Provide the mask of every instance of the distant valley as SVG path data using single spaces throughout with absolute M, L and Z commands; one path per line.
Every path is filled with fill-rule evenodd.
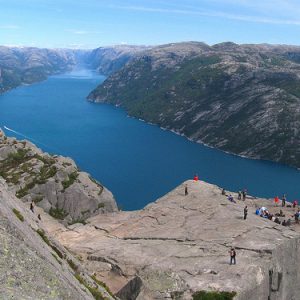
M 42 49 L 30 47 L 23 47 L 21 48 L 0 46 L 0 93 L 4 92 L 23 84 L 29 84 L 43 80 L 45 80 L 48 76 L 67 72 L 77 67 L 84 68 L 91 68 L 96 70 L 103 75 L 108 75 L 124 66 L 135 54 L 147 48 L 143 46 L 125 46 L 103 47 L 91 50 L 61 49 Z

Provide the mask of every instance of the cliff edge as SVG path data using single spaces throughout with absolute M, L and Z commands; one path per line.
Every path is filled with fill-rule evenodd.
M 44 153 L 29 141 L 19 141 L 14 138 L 10 138 L 5 136 L 3 131 L 0 130 L 0 174 L 6 181 L 11 191 L 20 199 L 25 202 L 33 202 L 54 217 L 69 223 L 82 222 L 89 217 L 100 213 L 113 212 L 118 210 L 115 200 L 111 192 L 98 182 L 90 177 L 87 173 L 79 171 L 73 160 L 65 157 Z
M 97 277 L 107 283 L 115 294 L 122 300 L 169 299 L 197 299 L 200 291 L 214 291 L 220 294 L 227 292 L 236 300 L 267 300 L 298 299 L 300 291 L 298 263 L 300 259 L 299 245 L 300 241 L 297 224 L 292 224 L 292 228 L 285 227 L 255 214 L 256 207 L 266 206 L 279 211 L 279 208 L 274 208 L 272 202 L 265 199 L 249 199 L 242 201 L 230 202 L 222 193 L 219 187 L 203 182 L 189 180 L 160 199 L 139 211 L 114 213 L 90 218 L 87 225 L 78 224 L 67 227 L 57 227 L 51 218 L 47 218 L 44 222 L 50 233 L 69 249 L 81 257 L 86 268 L 95 273 Z M 237 254 L 237 265 L 229 265 L 229 249 L 235 247 Z M 248 219 L 243 220 L 243 209 L 246 204 L 249 209 Z M 188 196 L 184 194 L 185 183 L 188 188 Z M 294 208 L 288 208 L 290 215 Z M 232 196 L 236 199 L 236 193 Z

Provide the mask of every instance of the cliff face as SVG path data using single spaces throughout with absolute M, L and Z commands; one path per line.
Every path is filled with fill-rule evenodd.
M 221 188 L 202 182 L 187 181 L 188 195 L 184 196 L 184 185 L 180 186 L 162 198 L 140 211 L 130 212 L 121 212 L 90 218 L 87 225 L 74 225 L 66 229 L 62 227 L 58 229 L 51 219 L 45 219 L 45 225 L 53 235 L 73 252 L 81 256 L 87 269 L 96 273 L 97 278 L 101 278 L 122 299 L 138 300 L 153 299 L 196 299 L 197 292 L 204 291 L 228 292 L 236 295 L 233 299 L 242 300 L 269 300 L 298 299 L 300 290 L 299 271 L 298 263 L 300 258 L 300 238 L 298 225 L 293 225 L 293 230 L 255 215 L 256 206 L 265 206 L 279 212 L 270 201 L 260 199 L 232 202 L 228 201 L 226 196 L 221 195 Z M 229 265 L 229 250 L 233 245 L 237 252 L 237 265 Z M 248 204 L 249 212 L 247 220 L 243 220 L 243 207 Z M 293 208 L 287 208 L 286 214 L 293 214 Z
M 23 203 L 13 195 L 4 180 L 0 177 L 0 250 L 1 254 L 0 261 L 0 299 L 55 299 L 70 300 L 68 299 L 80 300 L 103 299 L 112 300 L 114 299 L 100 283 L 93 280 L 89 273 L 82 267 L 79 260 L 70 253 L 60 244 L 51 238 L 43 226 L 42 221 L 37 218 L 37 212 L 34 213 L 29 210 L 29 206 Z
M 300 48 L 291 46 L 249 45 L 238 45 L 231 43 L 218 44 L 211 47 L 202 43 L 180 43 L 155 47 L 140 54 L 121 69 L 113 74 L 87 97 L 92 101 L 109 103 L 124 107 L 130 115 L 157 124 L 162 127 L 174 130 L 191 138 L 195 141 L 202 142 L 226 151 L 254 158 L 271 160 L 295 166 L 300 168 L 300 108 L 299 78 L 300 72 Z
M 75 164 L 71 159 L 59 156 L 52 156 L 43 152 L 34 145 L 27 141 L 17 141 L 16 139 L 6 137 L 0 130 L 0 174 L 6 181 L 10 188 L 18 198 L 25 202 L 32 201 L 56 218 L 69 223 L 83 221 L 90 216 L 101 213 L 117 211 L 117 206 L 113 196 L 104 186 L 94 180 L 86 172 L 80 172 Z
M 107 47 L 100 47 L 91 51 L 91 53 L 87 56 L 86 61 L 91 68 L 97 70 L 100 74 L 109 75 L 120 69 L 127 63 L 131 60 L 139 53 L 149 48 L 150 47 L 142 46 L 120 45 L 119 46 Z

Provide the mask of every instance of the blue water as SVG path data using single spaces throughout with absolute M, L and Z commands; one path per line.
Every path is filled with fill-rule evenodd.
M 37 144 L 41 148 L 46 151 L 72 157 L 81 169 L 88 172 L 112 191 L 121 207 L 127 210 L 139 209 L 166 193 L 186 179 L 192 178 L 194 174 L 198 172 L 200 179 L 216 184 L 230 190 L 236 190 L 247 188 L 250 194 L 257 196 L 272 197 L 286 193 L 289 200 L 298 199 L 300 194 L 299 186 L 300 178 L 300 172 L 295 169 L 269 162 L 250 160 L 227 154 L 189 141 L 185 138 L 159 128 L 128 117 L 124 111 L 109 105 L 89 103 L 85 98 L 91 90 L 104 80 L 103 76 L 97 75 L 90 71 L 80 71 L 69 74 L 52 77 L 46 81 L 28 86 L 21 87 L 0 96 L 0 127 L 6 126 L 19 133 L 4 130 L 8 136 L 14 136 L 20 139 L 25 136 Z

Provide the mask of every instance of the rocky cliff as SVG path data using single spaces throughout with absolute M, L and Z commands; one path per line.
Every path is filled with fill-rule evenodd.
M 91 51 L 89 55 L 86 58 L 86 63 L 93 69 L 97 70 L 100 74 L 109 75 L 120 69 L 137 55 L 141 52 L 145 50 L 150 49 L 150 47 L 143 46 L 121 45 L 118 45 L 110 47 L 100 47 Z
M 237 203 L 228 201 L 226 196 L 221 195 L 221 189 L 205 182 L 188 181 L 165 196 L 140 211 L 128 212 L 121 212 L 90 218 L 87 225 L 77 224 L 66 228 L 61 225 L 57 226 L 53 219 L 45 216 L 44 224 L 52 235 L 73 252 L 80 255 L 86 268 L 91 272 L 95 272 L 97 278 L 107 283 L 121 300 L 182 299 L 216 299 L 211 295 L 222 296 L 226 299 L 245 300 L 299 300 L 300 287 L 299 280 L 300 273 L 298 265 L 300 257 L 300 242 L 299 225 L 293 223 L 291 229 L 255 215 L 256 206 L 266 206 L 274 211 L 279 211 L 269 200 L 248 198 L 245 202 L 237 200 L 236 194 L 232 193 Z M 229 251 L 232 246 L 237 250 L 237 265 L 229 265 Z M 249 209 L 248 218 L 243 221 L 243 209 L 246 204 Z M 286 218 L 295 212 L 292 208 L 286 208 Z M 188 188 L 188 196 L 183 195 L 185 184 Z M 204 295 L 212 298 L 200 298 Z
M 124 107 L 129 114 L 168 129 L 172 129 L 198 142 L 205 143 L 223 150 L 254 158 L 271 160 L 295 166 L 300 168 L 300 108 L 299 76 L 300 72 L 300 48 L 292 46 L 248 45 L 239 45 L 232 43 L 224 43 L 211 46 L 202 43 L 193 42 L 164 45 L 156 47 L 141 53 L 121 69 L 110 76 L 106 81 L 90 94 L 88 98 L 92 101 L 110 103 Z
M 32 201 L 54 217 L 69 223 L 78 222 L 84 222 L 84 220 L 93 215 L 117 211 L 117 205 L 111 192 L 98 182 L 93 179 L 85 172 L 80 172 L 75 164 L 71 159 L 55 155 L 53 156 L 43 152 L 30 142 L 26 141 L 18 141 L 14 138 L 7 138 L 1 130 L 0 133 L 0 174 L 6 181 L 9 187 L 18 198 L 25 202 L 30 202 Z
M 36 214 L 32 213 L 27 205 L 23 203 L 13 195 L 3 179 L 0 178 L 0 248 L 1 255 L 0 258 L 0 299 L 42 299 L 81 300 L 102 299 L 111 300 L 115 299 L 108 292 L 99 281 L 95 281 L 85 269 L 80 265 L 80 261 L 70 253 L 61 245 L 50 237 L 46 232 Z

